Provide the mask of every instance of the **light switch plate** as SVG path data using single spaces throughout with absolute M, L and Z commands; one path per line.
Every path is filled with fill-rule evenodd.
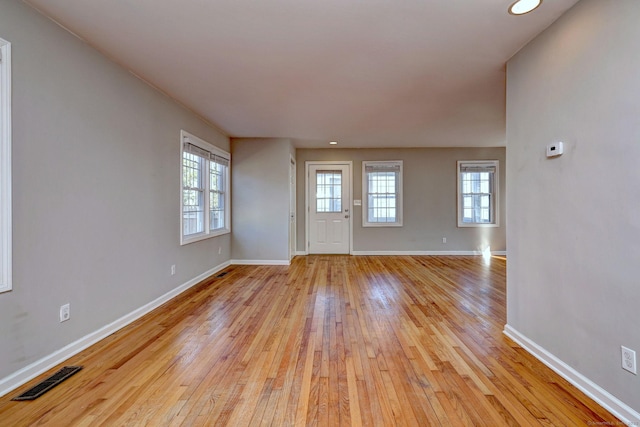
M 554 142 L 549 144 L 548 144 L 546 148 L 546 156 L 549 157 L 555 157 L 560 155 L 563 154 L 563 142 Z

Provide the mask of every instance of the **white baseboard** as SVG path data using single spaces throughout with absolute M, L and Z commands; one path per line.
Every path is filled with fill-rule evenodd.
M 636 411 L 568 365 L 542 347 L 507 324 L 504 329 L 503 333 L 543 363 L 572 384 L 627 425 L 638 425 L 640 422 L 640 413 Z
M 352 255 L 357 256 L 407 256 L 469 256 L 482 255 L 482 252 L 478 251 L 352 251 Z M 491 255 L 500 255 L 505 256 L 507 251 L 493 251 Z
M 308 255 L 308 252 L 306 251 L 296 251 L 295 255 L 298 256 L 304 256 Z
M 231 262 L 225 262 L 203 273 L 141 307 L 56 351 L 0 380 L 0 397 L 3 396 L 85 349 L 121 329 L 210 276 L 229 266 Z
M 290 265 L 290 260 L 251 260 L 235 259 L 230 261 L 230 264 L 235 265 Z

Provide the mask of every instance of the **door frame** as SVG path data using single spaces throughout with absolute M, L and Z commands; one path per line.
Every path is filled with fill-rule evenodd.
M 309 254 L 310 240 L 309 218 L 310 210 L 309 192 L 310 170 L 310 166 L 315 165 L 332 166 L 330 165 L 348 166 L 349 184 L 348 189 L 347 189 L 350 202 L 348 223 L 349 227 L 349 255 L 353 254 L 353 161 L 305 161 L 305 242 L 304 254 Z
M 296 176 L 297 168 L 296 160 L 293 155 L 290 155 L 289 174 L 289 189 L 290 193 L 289 220 L 289 260 L 291 261 L 297 252 L 297 208 L 296 204 L 297 178 Z M 295 223 L 293 227 L 291 226 L 292 214 Z

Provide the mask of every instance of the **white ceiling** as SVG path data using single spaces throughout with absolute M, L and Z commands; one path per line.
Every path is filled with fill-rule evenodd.
M 506 13 L 511 0 L 25 0 L 102 52 L 231 135 L 237 137 L 291 137 L 298 147 L 326 147 L 329 140 L 339 140 L 340 147 L 505 146 L 505 62 L 578 0 L 546 0 L 535 12 L 519 17 Z

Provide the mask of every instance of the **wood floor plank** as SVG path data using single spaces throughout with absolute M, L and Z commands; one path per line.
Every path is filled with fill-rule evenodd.
M 194 426 L 233 425 L 295 426 L 300 425 L 343 426 L 507 426 L 615 424 L 619 421 L 502 334 L 506 318 L 506 259 L 494 257 L 488 265 L 481 257 L 407 256 L 297 256 L 290 266 L 230 266 L 224 277 L 210 277 L 166 304 L 65 362 L 86 368 L 34 402 L 14 402 L 9 399 L 33 385 L 37 380 L 0 399 L 0 426 Z

